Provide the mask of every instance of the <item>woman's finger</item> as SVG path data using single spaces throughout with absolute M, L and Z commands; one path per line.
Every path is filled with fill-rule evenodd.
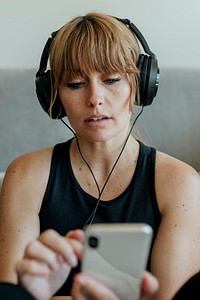
M 81 246 L 80 242 L 75 241 L 71 243 L 70 239 L 64 237 L 58 234 L 56 231 L 52 230 L 48 230 L 46 231 L 40 235 L 39 240 L 41 243 L 45 245 L 58 255 L 62 257 L 71 267 L 76 267 L 78 262 L 77 257 L 77 253 L 75 252 L 79 252 L 79 248 L 81 248 Z
M 82 273 L 78 274 L 74 277 L 74 285 L 72 290 L 72 294 L 75 300 L 84 299 L 89 299 L 91 298 L 95 300 L 100 300 L 104 299 L 111 300 L 119 300 L 115 294 L 109 289 L 104 285 L 99 282 L 93 278 L 85 274 Z
M 80 229 L 76 229 L 76 230 L 69 231 L 66 236 L 67 237 L 74 239 L 75 239 L 80 242 L 82 243 L 84 239 L 84 231 Z
M 18 261 L 16 265 L 16 269 L 17 273 L 21 275 L 26 274 L 37 276 L 47 276 L 50 274 L 50 270 L 47 264 L 42 263 L 35 260 L 25 259 Z
M 144 274 L 142 282 L 142 287 L 141 300 L 148 300 L 152 299 L 155 294 L 158 290 L 159 286 L 158 281 L 152 274 L 146 271 Z
M 29 258 L 30 262 L 33 260 L 34 260 L 40 263 L 46 264 L 50 268 L 55 271 L 58 263 L 58 256 L 56 252 L 49 248 L 45 245 L 40 242 L 41 241 L 36 240 L 29 243 L 26 248 L 24 257 L 27 261 Z

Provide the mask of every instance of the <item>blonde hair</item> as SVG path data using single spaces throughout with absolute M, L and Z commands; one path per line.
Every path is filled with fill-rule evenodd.
M 84 16 L 80 16 L 73 19 L 61 28 L 58 32 L 51 46 L 50 53 L 50 66 L 53 79 L 53 91 L 51 108 L 57 96 L 59 85 L 64 76 L 67 79 L 75 76 L 81 72 L 86 74 L 90 71 L 95 70 L 101 73 L 112 73 L 114 72 L 127 74 L 129 78 L 132 90 L 131 105 L 135 102 L 139 103 L 139 72 L 137 68 L 137 64 L 140 52 L 138 42 L 134 35 L 128 27 L 114 17 L 100 13 L 89 13 Z

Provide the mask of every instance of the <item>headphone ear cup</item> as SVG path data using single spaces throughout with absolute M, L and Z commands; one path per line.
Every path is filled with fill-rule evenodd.
M 157 59 L 151 58 L 153 57 L 148 57 L 148 70 L 147 77 L 148 75 L 147 82 L 147 93 L 145 105 L 150 105 L 155 97 L 157 93 L 159 83 L 159 79 L 160 71 L 159 73 L 158 63 Z
M 140 88 L 139 86 L 140 94 L 140 102 L 135 104 L 138 105 L 145 106 L 146 99 L 145 95 L 146 91 L 146 83 L 147 65 L 147 56 L 143 54 L 140 54 L 137 66 L 138 70 L 139 68 L 140 74 Z
M 51 113 L 50 113 L 51 93 L 52 95 L 51 86 L 51 71 L 49 70 L 37 76 L 35 81 L 36 87 L 36 93 L 39 101 L 42 107 L 47 114 L 53 119 L 58 119 L 62 118 L 66 115 L 65 110 L 60 100 L 59 96 L 57 96 L 53 105 L 51 109 Z
M 152 58 L 152 57 L 142 54 L 140 54 L 137 66 L 140 71 L 140 103 L 136 103 L 137 105 L 146 106 L 150 105 L 156 95 L 158 87 L 158 78 L 159 72 L 157 60 Z

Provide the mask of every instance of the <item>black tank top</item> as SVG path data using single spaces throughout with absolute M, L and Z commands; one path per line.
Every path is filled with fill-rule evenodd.
M 40 230 L 41 232 L 47 229 L 54 229 L 62 235 L 64 235 L 70 230 L 80 228 L 82 229 L 85 223 L 94 210 L 97 202 L 97 199 L 84 191 L 76 180 L 72 170 L 69 153 L 71 140 L 58 144 L 54 147 L 49 178 L 46 190 L 39 215 L 40 219 Z M 125 191 L 116 198 L 108 201 L 100 201 L 93 223 L 125 223 L 140 222 L 149 224 L 153 229 L 154 235 L 152 245 L 155 239 L 161 219 L 161 217 L 157 202 L 155 190 L 155 169 L 156 149 L 147 146 L 140 142 L 140 149 L 136 168 L 131 182 Z M 80 270 L 79 266 L 73 269 L 68 279 L 64 285 L 56 295 L 70 295 L 73 275 Z M 148 269 L 150 269 L 150 256 L 149 258 Z M 128 170 L 133 173 L 132 169 Z

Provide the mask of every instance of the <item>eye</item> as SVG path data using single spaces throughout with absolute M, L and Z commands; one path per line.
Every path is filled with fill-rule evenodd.
M 109 78 L 104 81 L 105 83 L 111 85 L 115 83 L 120 81 L 120 78 L 118 77 L 116 78 Z
M 85 83 L 81 82 L 76 82 L 72 83 L 68 83 L 67 86 L 68 88 L 72 89 L 76 90 L 74 89 L 78 89 Z

